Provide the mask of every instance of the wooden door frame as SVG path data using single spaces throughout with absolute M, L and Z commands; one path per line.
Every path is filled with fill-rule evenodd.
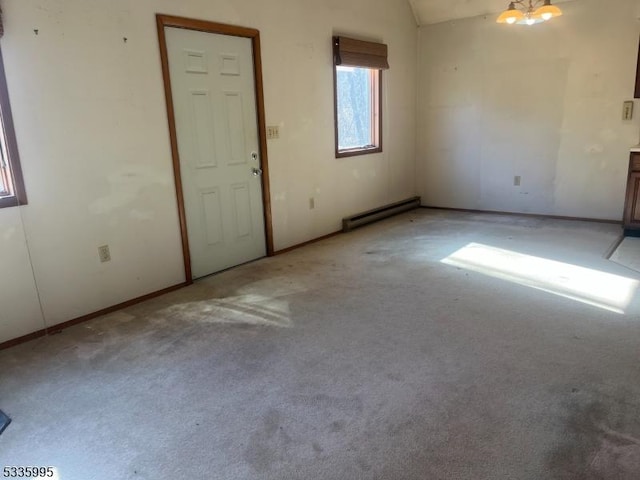
M 165 27 L 172 27 L 251 39 L 253 54 L 255 101 L 256 101 L 259 142 L 262 174 L 261 179 L 267 257 L 274 254 L 269 175 L 265 120 L 260 35 L 257 29 L 236 26 L 163 14 L 156 14 L 156 19 L 159 42 L 170 138 L 175 185 L 181 234 L 186 282 L 192 283 L 192 276 L 184 199 L 182 184 L 176 127 L 165 32 Z

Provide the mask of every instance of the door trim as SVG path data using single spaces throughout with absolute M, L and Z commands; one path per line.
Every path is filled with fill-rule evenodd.
M 252 40 L 255 91 L 261 166 L 263 173 L 261 177 L 266 246 L 267 256 L 273 256 L 274 252 L 269 175 L 266 134 L 262 70 L 260 35 L 259 31 L 255 29 L 175 16 L 160 14 L 156 14 L 156 19 L 159 42 L 169 130 L 174 175 L 185 272 L 185 279 L 187 283 L 192 283 L 192 276 L 186 218 L 175 119 L 165 32 L 165 26 L 218 34 L 248 38 Z

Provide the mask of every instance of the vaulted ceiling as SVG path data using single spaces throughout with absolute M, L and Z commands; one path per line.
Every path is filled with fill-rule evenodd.
M 488 14 L 494 15 L 506 9 L 510 0 L 409 0 L 414 12 L 419 25 L 424 25 L 457 19 L 478 16 Z M 556 0 L 552 3 L 559 3 L 570 0 Z

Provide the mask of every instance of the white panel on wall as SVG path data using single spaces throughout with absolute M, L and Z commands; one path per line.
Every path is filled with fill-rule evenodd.
M 482 168 L 479 180 L 480 191 L 479 200 L 489 210 L 509 209 L 524 212 L 548 212 L 554 209 L 554 183 L 558 154 L 560 146 L 569 63 L 567 59 L 545 58 L 529 60 L 526 65 L 498 63 L 490 65 L 491 80 L 482 83 L 480 100 L 483 106 L 479 128 L 481 138 L 479 159 Z M 525 179 L 525 184 L 514 189 L 514 176 L 520 176 Z
M 19 207 L 0 209 L 0 264 L 4 273 L 0 278 L 0 343 L 44 328 L 45 326 L 40 309 L 37 292 L 29 260 L 29 256 Z

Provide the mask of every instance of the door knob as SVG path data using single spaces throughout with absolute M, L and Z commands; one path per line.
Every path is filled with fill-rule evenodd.
M 252 168 L 252 174 L 255 176 L 261 176 L 263 172 L 261 168 Z

